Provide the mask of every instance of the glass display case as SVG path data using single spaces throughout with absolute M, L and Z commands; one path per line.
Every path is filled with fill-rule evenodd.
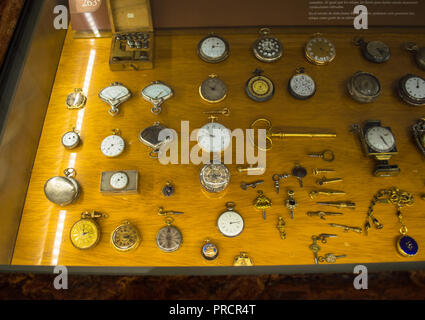
M 251 2 L 243 1 L 246 10 L 237 9 L 241 2 L 218 1 L 214 7 L 194 1 L 150 1 L 144 0 L 94 1 L 102 10 L 97 17 L 96 9 L 84 11 L 70 5 L 70 12 L 77 22 L 66 29 L 56 29 L 54 23 L 68 1 L 27 1 L 2 69 L 0 161 L 1 195 L 0 270 L 47 271 L 60 264 L 76 272 L 93 273 L 184 274 L 241 274 L 319 272 L 352 272 L 355 265 L 364 264 L 371 270 L 421 270 L 425 265 L 425 221 L 423 216 L 424 158 L 423 107 L 425 103 L 425 59 L 424 6 L 388 9 L 401 13 L 391 20 L 369 15 L 369 29 L 356 30 L 352 19 L 311 19 L 322 15 L 308 0 L 296 7 L 280 1 L 269 1 L 260 18 Z M 220 19 L 214 18 L 216 12 L 224 12 Z

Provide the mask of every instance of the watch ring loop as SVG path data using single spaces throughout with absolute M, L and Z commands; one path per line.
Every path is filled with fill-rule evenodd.
M 64 172 L 65 176 L 71 178 L 76 176 L 76 170 L 73 168 L 68 168 L 64 170 Z

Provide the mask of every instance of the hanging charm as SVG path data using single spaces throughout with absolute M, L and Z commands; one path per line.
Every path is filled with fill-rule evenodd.
M 264 221 L 266 218 L 266 209 L 270 208 L 272 204 L 272 201 L 263 194 L 263 191 L 260 190 L 259 189 L 257 198 L 254 201 L 254 205 L 256 209 L 262 211 Z
M 396 244 L 398 252 L 402 255 L 406 257 L 410 256 L 414 256 L 417 254 L 418 250 L 418 245 L 416 241 L 411 237 L 406 234 L 408 230 L 403 221 L 403 217 L 400 210 L 401 209 L 397 210 L 397 216 L 401 225 L 399 232 L 400 232 L 401 236 L 398 237 Z
M 278 223 L 276 227 L 278 230 L 280 234 L 281 239 L 284 240 L 286 239 L 285 224 L 285 223 L 284 219 L 280 216 L 278 218 Z

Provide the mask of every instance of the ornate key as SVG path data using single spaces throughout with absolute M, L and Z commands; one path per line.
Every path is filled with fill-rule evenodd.
M 290 215 L 291 219 L 293 219 L 294 213 L 294 209 L 296 208 L 298 204 L 294 197 L 294 191 L 292 190 L 288 190 L 288 198 L 286 201 L 286 206 L 290 211 Z
M 275 186 L 276 193 L 279 193 L 280 185 L 280 181 L 281 179 L 285 179 L 289 177 L 290 177 L 290 175 L 285 173 L 283 174 L 274 174 L 272 178 L 273 182 L 274 182 Z
M 311 212 L 307 212 L 306 215 L 311 217 L 316 216 L 320 217 L 320 219 L 325 220 L 325 216 L 332 216 L 343 215 L 343 213 L 337 212 L 330 212 L 318 211 L 314 212 L 310 211 Z
M 226 108 L 221 109 L 223 110 L 216 110 L 208 111 L 204 111 L 204 114 L 213 115 L 220 115 L 229 116 L 230 114 L 230 109 Z
M 263 191 L 259 190 L 258 192 L 258 196 L 254 201 L 254 205 L 256 209 L 262 211 L 264 221 L 266 218 L 266 209 L 270 208 L 272 204 L 272 201 L 263 194 Z
M 336 178 L 328 179 L 325 177 L 321 177 L 323 178 L 318 180 L 315 182 L 319 185 L 323 185 L 327 184 L 332 183 L 342 182 L 344 180 L 341 178 Z
M 310 157 L 320 158 L 324 160 L 324 161 L 331 162 L 335 159 L 334 153 L 330 150 L 325 150 L 325 151 L 318 153 L 311 153 L 307 155 Z
M 344 254 L 340 255 L 336 255 L 332 253 L 328 253 L 323 257 L 324 256 L 319 256 L 318 258 L 319 262 L 335 263 L 338 258 L 343 258 L 347 256 Z
M 248 187 L 255 188 L 256 188 L 257 185 L 264 183 L 264 180 L 260 180 L 250 183 L 241 182 L 241 184 L 240 185 L 243 190 L 247 190 Z
M 324 169 L 320 168 L 316 168 L 312 170 L 313 175 L 318 175 L 322 173 L 326 173 L 335 172 L 337 171 L 333 169 Z
M 355 227 L 344 225 L 332 223 L 329 223 L 330 226 L 333 227 L 343 228 L 344 230 L 344 232 L 353 231 L 357 233 L 362 233 L 362 228 L 358 227 Z
M 303 183 L 302 180 L 307 174 L 307 170 L 303 167 L 299 165 L 296 165 L 292 170 L 292 176 L 296 177 L 299 181 L 300 187 L 303 187 Z
M 313 199 L 318 196 L 321 195 L 325 195 L 329 196 L 334 195 L 343 195 L 347 194 L 343 191 L 335 190 L 322 189 L 324 190 L 312 190 L 309 194 L 310 198 Z
M 160 207 L 158 210 L 158 215 L 162 216 L 173 215 L 177 215 L 184 214 L 184 212 L 170 211 L 166 211 L 162 208 L 164 207 Z

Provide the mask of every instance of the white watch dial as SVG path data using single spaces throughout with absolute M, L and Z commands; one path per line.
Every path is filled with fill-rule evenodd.
M 217 224 L 219 230 L 224 236 L 229 237 L 235 237 L 237 236 L 243 231 L 244 227 L 244 221 L 243 219 L 237 212 L 233 211 L 226 211 L 220 215 L 218 219 Z
M 67 148 L 74 148 L 79 144 L 80 138 L 78 134 L 76 132 L 72 131 L 64 134 L 62 138 L 62 144 Z
M 213 122 L 207 124 L 200 129 L 199 130 L 197 135 L 197 139 L 198 143 L 202 149 L 208 152 L 220 152 L 224 150 L 229 146 L 231 139 L 230 130 L 224 126 L 218 123 Z
M 118 100 L 130 94 L 130 91 L 125 87 L 121 85 L 114 85 L 106 88 L 101 91 L 100 94 L 103 98 L 110 100 Z
M 216 59 L 219 58 L 225 54 L 226 50 L 226 46 L 225 42 L 221 39 L 217 37 L 212 36 L 205 39 L 202 43 L 200 47 L 201 52 L 206 56 L 212 59 Z
M 122 172 L 117 172 L 112 175 L 110 179 L 110 184 L 112 188 L 118 190 L 122 190 L 126 188 L 128 184 L 129 180 L 129 179 L 126 173 Z
M 102 141 L 101 146 L 101 151 L 105 156 L 110 157 L 116 157 L 118 156 L 124 151 L 125 145 L 123 138 L 117 135 L 112 135 L 107 137 Z
M 367 130 L 365 137 L 366 142 L 370 148 L 377 152 L 387 152 L 391 150 L 395 147 L 395 139 L 393 135 L 390 130 L 384 127 L 376 126 Z
M 142 89 L 142 95 L 144 95 L 154 100 L 163 98 L 168 97 L 172 94 L 172 89 L 166 85 L 162 83 L 154 83 Z
M 308 97 L 312 96 L 315 92 L 316 89 L 314 80 L 309 76 L 305 74 L 298 74 L 294 76 L 293 76 L 290 81 L 290 87 L 295 94 L 301 97 L 307 98 Z
M 405 88 L 406 92 L 414 98 L 417 99 L 424 99 L 425 97 L 425 80 L 419 77 L 412 77 L 405 81 Z

